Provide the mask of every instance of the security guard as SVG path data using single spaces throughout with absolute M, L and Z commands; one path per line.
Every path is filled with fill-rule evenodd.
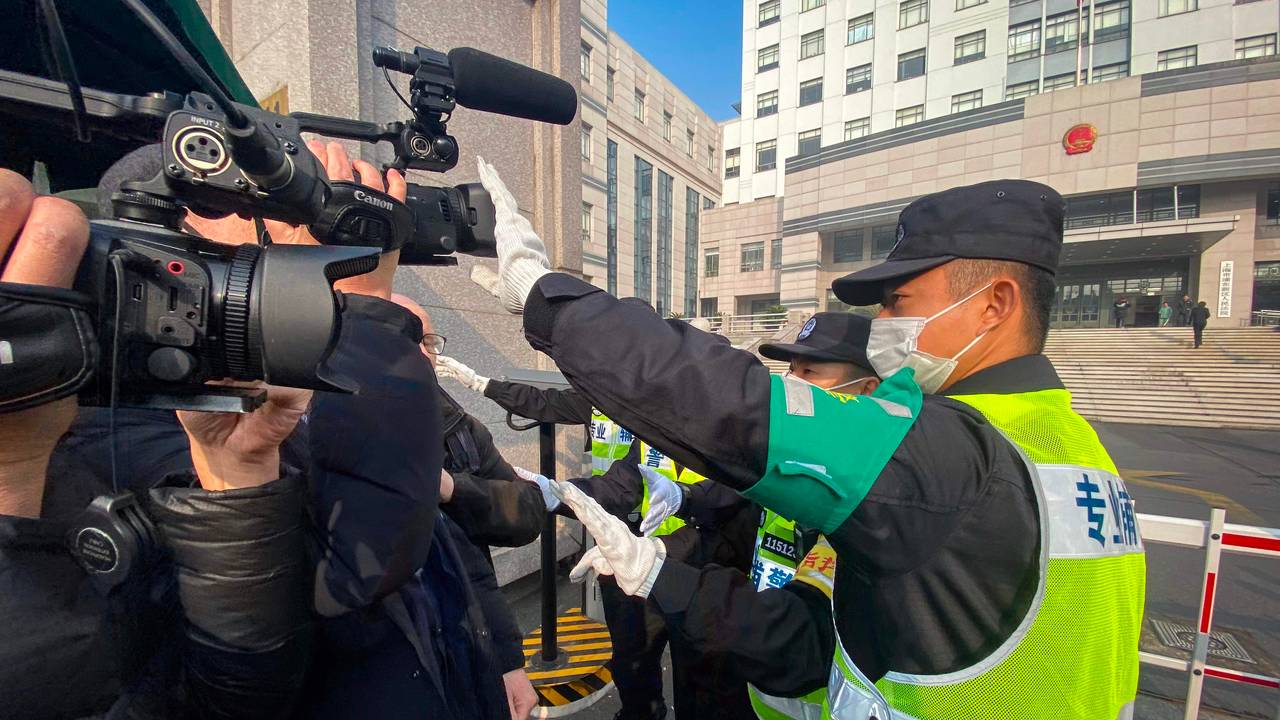
M 598 289 L 547 268 L 543 246 L 492 169 L 482 163 L 481 176 L 496 201 L 502 298 L 509 311 L 523 313 L 526 337 L 605 411 L 671 455 L 784 515 L 822 530 L 838 556 L 828 582 L 793 582 L 785 588 L 755 593 L 747 578 L 733 571 L 711 573 L 664 561 L 661 543 L 631 535 L 570 485 L 555 486 L 599 541 L 583 562 L 614 576 L 625 592 L 652 597 L 680 630 L 712 628 L 695 638 L 707 651 L 730 653 L 749 680 L 772 695 L 797 696 L 826 684 L 829 711 L 834 718 L 909 717 L 1131 718 L 1136 691 L 1146 563 L 1130 496 L 1095 432 L 1071 407 L 1071 398 L 1043 352 L 1061 243 L 1064 201 L 1051 187 L 1024 181 L 997 181 L 947 190 L 915 200 L 900 214 L 896 243 L 885 263 L 836 280 L 834 294 L 849 305 L 883 304 L 869 336 L 867 358 L 884 381 L 872 396 L 852 398 L 776 377 L 743 353 L 718 346 L 694 330 L 674 327 L 631 312 Z

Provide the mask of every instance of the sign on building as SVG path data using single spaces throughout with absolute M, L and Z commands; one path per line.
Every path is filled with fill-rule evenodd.
M 286 83 L 277 90 L 266 97 L 260 100 L 260 106 L 264 109 L 270 112 L 286 116 L 289 112 L 288 93 L 288 86 Z
M 1217 316 L 1221 318 L 1231 317 L 1232 305 L 1232 291 L 1234 262 L 1229 260 L 1221 261 L 1219 283 Z

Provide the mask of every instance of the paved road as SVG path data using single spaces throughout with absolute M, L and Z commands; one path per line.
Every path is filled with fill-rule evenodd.
M 1228 522 L 1280 527 L 1280 432 L 1098 424 L 1099 433 L 1128 480 L 1140 513 L 1207 519 L 1211 507 L 1226 507 Z M 1226 555 L 1222 567 L 1215 628 L 1229 631 L 1257 664 L 1215 662 L 1248 671 L 1280 675 L 1280 565 L 1280 561 Z M 1144 649 L 1165 654 L 1177 652 L 1161 645 L 1151 625 L 1152 619 L 1192 625 L 1198 605 L 1203 557 L 1194 551 L 1156 546 L 1148 550 L 1147 630 L 1144 634 Z M 1203 718 L 1275 718 L 1280 693 L 1211 679 L 1206 682 Z M 1146 720 L 1174 720 L 1182 717 L 1180 704 L 1167 700 L 1185 695 L 1185 677 L 1172 672 L 1144 667 L 1137 716 Z M 534 627 L 539 621 L 536 585 L 528 580 L 507 588 L 523 627 Z M 607 720 L 620 708 L 614 692 L 576 717 Z M 559 606 L 563 609 L 580 604 L 580 589 L 562 581 Z

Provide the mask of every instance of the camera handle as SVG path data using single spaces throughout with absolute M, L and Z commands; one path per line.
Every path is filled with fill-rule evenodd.
M 302 112 L 293 112 L 288 116 L 298 122 L 302 131 L 372 143 L 389 142 L 395 151 L 395 160 L 383 167 L 401 170 L 415 169 L 433 172 L 445 172 L 455 167 L 458 159 L 458 142 L 447 133 L 444 122 L 429 119 L 406 122 L 395 121 L 380 125 L 375 123 Z

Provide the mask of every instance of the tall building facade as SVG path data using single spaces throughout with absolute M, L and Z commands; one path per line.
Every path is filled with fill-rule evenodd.
M 1159 305 L 1187 294 L 1208 301 L 1216 325 L 1244 324 L 1254 309 L 1279 308 L 1280 250 L 1274 229 L 1280 217 L 1280 104 L 1280 63 L 1275 59 L 1280 0 L 845 0 L 749 0 L 744 7 L 742 117 L 724 124 L 724 208 L 709 213 L 703 230 L 703 307 L 732 313 L 771 302 L 806 313 L 841 307 L 828 291 L 832 278 L 883 260 L 894 243 L 896 215 L 910 200 L 936 190 L 998 178 L 1025 178 L 1047 183 L 1068 196 L 1066 245 L 1053 323 L 1061 328 L 1111 323 L 1111 304 L 1122 294 L 1131 300 L 1129 323 L 1154 324 Z M 755 261 L 763 243 L 770 261 Z
M 602 0 L 582 0 L 579 77 L 581 113 L 582 207 L 581 211 L 582 271 L 587 280 L 617 296 L 637 296 L 650 302 L 661 315 L 693 316 L 697 312 L 699 227 L 703 211 L 720 203 L 721 134 L 714 120 L 614 32 L 607 29 L 607 4 Z

